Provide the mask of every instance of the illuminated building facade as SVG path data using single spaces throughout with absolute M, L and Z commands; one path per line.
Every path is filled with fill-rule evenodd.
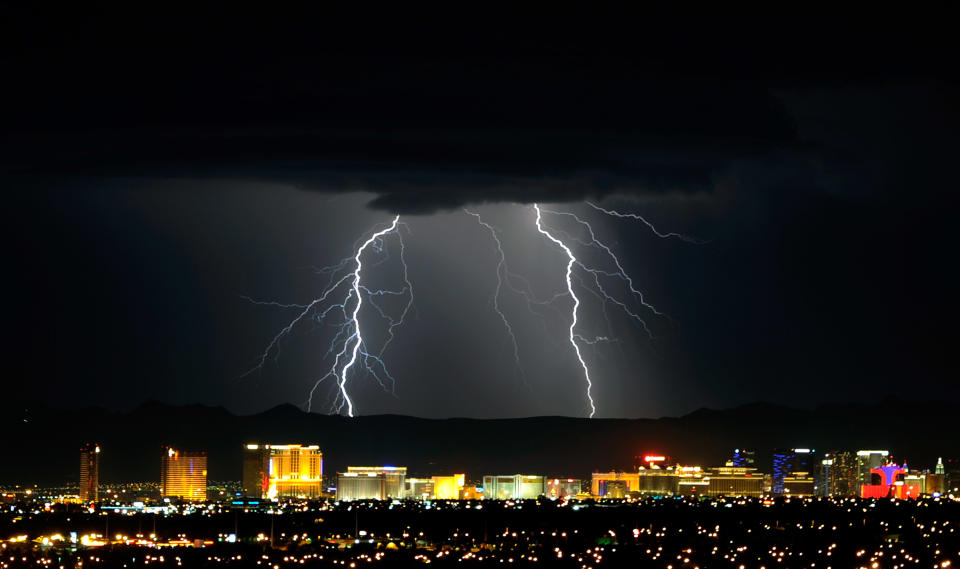
M 434 489 L 433 480 L 430 478 L 405 478 L 405 497 L 416 499 L 428 499 L 433 497 L 434 493 Z
M 180 451 L 170 447 L 165 447 L 161 460 L 161 493 L 163 497 L 176 498 L 187 501 L 205 501 L 207 492 L 207 457 L 205 452 Z
M 815 495 L 820 496 L 829 496 L 833 495 L 831 492 L 832 483 L 831 478 L 834 462 L 833 454 L 827 452 L 815 467 L 814 475 L 815 485 Z
M 433 488 L 432 494 L 434 498 L 452 500 L 461 498 L 463 489 L 465 485 L 465 474 L 455 474 L 450 476 L 433 476 L 431 480 Z
M 873 469 L 878 468 L 886 464 L 889 460 L 889 452 L 886 450 L 859 450 L 857 453 L 857 469 L 858 473 L 857 488 L 857 494 L 860 495 L 860 489 L 866 485 L 873 485 L 872 473 Z
M 354 467 L 350 466 L 345 473 L 338 473 L 337 484 L 337 500 L 380 500 L 394 498 L 404 498 L 406 493 L 406 467 L 385 466 L 373 467 Z
M 772 479 L 772 494 L 785 494 L 785 481 L 786 477 L 797 478 L 810 478 L 812 494 L 812 479 L 814 451 L 807 448 L 795 448 L 787 450 L 775 450 L 773 456 Z
M 99 461 L 101 449 L 98 444 L 91 443 L 81 447 L 80 460 L 80 473 L 79 496 L 81 501 L 86 502 L 95 502 L 99 501 Z
M 709 479 L 689 477 L 678 481 L 678 488 L 677 495 L 684 496 L 704 496 L 709 495 L 709 490 L 710 486 Z
M 406 478 L 406 489 L 405 494 L 406 498 L 423 499 L 431 499 L 454 500 L 461 499 L 465 485 L 465 474 L 455 474 L 448 476 L 434 476 L 430 478 Z
M 935 496 L 943 494 L 945 490 L 945 484 L 944 477 L 942 474 L 928 473 L 923 476 L 923 480 L 922 493 L 933 495 Z
M 871 470 L 871 483 L 861 485 L 861 498 L 895 498 L 899 499 L 918 498 L 922 492 L 916 477 L 912 482 L 908 481 L 906 468 L 893 463 L 889 463 Z
M 317 498 L 321 496 L 323 487 L 322 454 L 317 445 L 283 444 L 249 444 L 245 446 L 243 464 L 243 491 L 245 496 L 252 498 L 270 499 L 279 498 Z
M 913 493 L 910 488 L 902 492 L 907 496 L 914 498 L 924 495 L 931 495 L 939 492 L 939 480 L 936 474 L 917 472 L 919 471 L 909 471 L 902 477 L 900 486 L 915 487 L 917 493 Z
M 772 470 L 772 494 L 783 494 L 783 479 L 789 472 L 790 464 L 792 457 L 792 451 L 774 450 Z
M 566 497 L 575 497 L 583 491 L 583 480 L 568 478 L 564 479 L 560 478 L 554 478 L 547 481 L 546 496 L 556 499 L 562 499 Z
M 759 497 L 764 494 L 764 478 L 762 474 L 756 472 L 756 468 L 733 466 L 728 466 L 711 468 L 706 477 L 708 482 L 707 495 L 712 496 L 738 496 Z
M 639 491 L 639 474 L 616 471 L 605 473 L 593 473 L 591 479 L 591 495 L 599 497 L 623 497 L 627 494 L 631 493 L 635 493 Z
M 701 467 L 697 466 L 684 466 L 676 465 L 673 469 L 677 477 L 677 495 L 688 496 L 705 495 L 709 495 L 709 479 L 704 477 Z
M 534 499 L 544 494 L 546 490 L 546 480 L 544 476 L 515 474 L 517 475 L 488 475 L 483 477 L 484 497 L 488 499 Z
M 481 500 L 484 496 L 484 489 L 474 483 L 469 483 L 464 486 L 461 491 L 461 499 L 466 500 Z
M 812 475 L 808 472 L 796 472 L 791 475 L 784 477 L 782 482 L 783 488 L 783 495 L 795 497 L 807 497 L 815 495 L 815 481 Z
M 932 495 L 942 494 L 946 492 L 946 483 L 945 470 L 942 458 L 939 458 L 933 474 L 926 474 L 926 476 L 924 492 Z
M 816 473 L 816 485 L 815 494 L 822 496 L 832 496 L 847 497 L 859 495 L 859 482 L 857 457 L 854 453 L 846 451 L 836 451 L 825 454 L 818 466 Z
M 675 495 L 678 491 L 679 475 L 679 471 L 673 467 L 662 469 L 658 467 L 648 469 L 644 468 L 639 469 L 638 474 L 638 485 L 637 489 L 641 494 L 650 495 Z
M 591 482 L 591 494 L 598 497 L 617 498 L 628 497 L 632 495 L 676 495 L 684 493 L 706 492 L 704 473 L 700 466 L 684 466 L 678 465 L 662 468 L 654 462 L 649 468 L 640 467 L 636 473 L 615 472 L 605 473 L 594 473 Z

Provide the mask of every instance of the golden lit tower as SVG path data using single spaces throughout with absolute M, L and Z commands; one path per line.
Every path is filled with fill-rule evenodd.
M 99 465 L 100 447 L 95 443 L 88 443 L 81 448 L 80 459 L 80 480 L 79 495 L 81 500 L 85 502 L 98 502 Z
M 188 501 L 206 501 L 207 474 L 207 457 L 205 452 L 197 452 L 179 451 L 171 447 L 164 447 L 161 466 L 161 490 L 164 497 L 178 498 Z

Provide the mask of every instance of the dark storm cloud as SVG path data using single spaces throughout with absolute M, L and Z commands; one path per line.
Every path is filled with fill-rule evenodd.
M 8 136 L 3 140 L 0 172 L 23 177 L 131 176 L 165 178 L 241 178 L 284 182 L 315 191 L 360 190 L 377 194 L 371 207 L 407 213 L 457 207 L 466 203 L 499 201 L 574 200 L 617 193 L 642 195 L 708 191 L 737 164 L 739 168 L 786 156 L 802 162 L 819 156 L 821 140 L 799 140 L 796 119 L 774 89 L 875 81 L 911 74 L 941 80 L 947 55 L 922 42 L 892 47 L 885 42 L 886 27 L 855 35 L 839 24 L 812 44 L 801 30 L 765 29 L 753 40 L 742 35 L 743 28 L 684 23 L 682 34 L 659 30 L 644 19 L 605 20 L 602 29 L 574 18 L 565 26 L 543 15 L 488 27 L 484 18 L 469 24 L 434 14 L 430 35 L 415 35 L 401 24 L 409 19 L 357 22 L 329 12 L 270 14 L 214 11 L 157 14 L 145 19 L 118 8 L 88 8 L 69 14 L 9 20 L 5 66 L 12 87 L 3 94 Z M 534 39 L 528 32 L 551 30 L 546 37 Z
M 360 233 L 387 217 L 384 210 L 422 214 L 478 202 L 567 202 L 607 196 L 609 205 L 643 213 L 664 228 L 711 240 L 703 247 L 652 237 L 644 226 L 608 219 L 574 202 L 557 208 L 588 215 L 645 290 L 679 325 L 649 350 L 647 338 L 627 335 L 622 358 L 609 356 L 603 413 L 651 416 L 767 399 L 799 405 L 923 389 L 921 396 L 957 396 L 955 356 L 957 310 L 956 161 L 958 142 L 957 44 L 951 18 L 898 11 L 887 23 L 830 14 L 812 26 L 797 17 L 742 21 L 668 22 L 654 14 L 536 15 L 375 14 L 351 19 L 329 11 L 270 14 L 236 8 L 154 9 L 142 4 L 84 5 L 26 15 L 26 4 L 0 11 L 0 179 L 10 217 L 1 229 L 10 248 L 3 298 L 17 299 L 2 333 L 8 372 L 25 395 L 43 381 L 58 400 L 126 407 L 148 397 L 235 404 L 253 412 L 268 404 L 258 391 L 221 383 L 245 371 L 286 315 L 252 313 L 237 294 L 297 301 L 315 294 L 316 280 L 290 270 L 342 258 Z M 465 298 L 488 298 L 495 278 L 492 243 L 475 220 L 458 212 L 411 219 L 410 258 L 423 313 L 398 340 L 397 363 L 418 396 L 371 408 L 434 416 L 581 412 L 569 393 L 503 399 L 489 379 L 508 381 L 501 363 L 502 322 Z M 477 210 L 504 232 L 512 269 L 554 290 L 563 261 L 532 232 L 530 208 L 494 206 Z M 298 400 L 317 367 L 310 351 L 258 385 L 278 402 Z M 531 357 L 545 382 L 571 371 L 554 353 Z M 449 369 L 473 358 L 478 362 L 465 383 L 450 381 Z M 545 327 L 517 317 L 535 343 L 563 325 Z M 425 345 L 447 344 L 437 358 L 421 357 Z
M 733 160 L 766 156 L 787 150 L 799 151 L 792 122 L 779 100 L 761 90 L 734 85 L 655 85 L 634 76 L 607 78 L 608 69 L 590 69 L 564 77 L 558 69 L 538 69 L 535 62 L 510 62 L 546 76 L 510 82 L 499 69 L 461 69 L 452 61 L 443 61 L 439 76 L 416 68 L 415 63 L 399 61 L 408 67 L 403 85 L 392 85 L 375 70 L 347 95 L 326 84 L 308 100 L 287 101 L 281 96 L 232 109 L 222 125 L 215 124 L 219 104 L 180 109 L 171 116 L 151 117 L 152 108 L 134 120 L 139 124 L 63 132 L 27 132 L 10 138 L 2 163 L 9 173 L 107 176 L 246 178 L 286 182 L 308 189 L 333 192 L 359 190 L 379 194 L 371 206 L 401 212 L 424 212 L 483 201 L 567 201 L 619 191 L 645 193 L 704 191 Z M 105 103 L 88 100 L 95 108 Z

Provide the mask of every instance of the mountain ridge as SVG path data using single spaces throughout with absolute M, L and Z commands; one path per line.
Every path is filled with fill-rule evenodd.
M 960 405 L 941 401 L 925 403 L 888 398 L 875 403 L 829 403 L 808 410 L 764 402 L 750 403 L 727 409 L 702 408 L 678 417 L 629 419 L 550 416 L 501 419 L 453 418 L 437 419 L 388 414 L 354 417 L 308 413 L 286 403 L 251 415 L 237 415 L 220 406 L 169 404 L 147 400 L 127 413 L 96 408 L 71 410 L 40 407 L 14 407 L 0 420 L 12 460 L 0 462 L 0 483 L 59 484 L 77 480 L 78 450 L 82 443 L 96 440 L 101 446 L 101 481 L 108 482 L 159 480 L 160 446 L 168 444 L 189 450 L 207 450 L 210 480 L 239 480 L 242 449 L 245 443 L 318 443 L 324 454 L 324 472 L 343 470 L 348 464 L 406 464 L 412 477 L 465 471 L 474 480 L 486 474 L 528 472 L 557 476 L 588 477 L 591 471 L 634 468 L 636 457 L 653 451 L 685 464 L 720 465 L 736 447 L 756 449 L 760 471 L 769 472 L 769 457 L 774 447 L 809 447 L 823 450 L 886 447 L 899 459 L 906 458 L 916 467 L 931 469 L 937 457 L 951 451 L 951 418 L 960 414 Z

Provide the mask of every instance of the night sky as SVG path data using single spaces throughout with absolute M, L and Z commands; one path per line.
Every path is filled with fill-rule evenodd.
M 918 399 L 956 398 L 957 255 L 958 57 L 951 21 L 940 13 L 896 14 L 868 27 L 859 17 L 729 18 L 737 24 L 665 18 L 654 14 L 422 13 L 262 12 L 136 5 L 38 11 L 5 5 L 0 22 L 0 186 L 4 189 L 3 379 L 6 402 L 130 410 L 145 400 L 220 405 L 244 414 L 284 403 L 303 404 L 314 381 L 324 373 L 330 327 L 296 327 L 262 369 L 243 375 L 297 311 L 253 304 L 243 297 L 301 304 L 320 296 L 329 276 L 316 271 L 354 253 L 356 241 L 400 215 L 415 306 L 384 357 L 397 381 L 394 394 L 359 374 L 350 389 L 359 413 L 486 417 L 586 414 L 583 377 L 567 339 L 571 300 L 533 309 L 506 287 L 499 303 L 515 330 L 523 375 L 517 373 L 508 336 L 492 304 L 499 256 L 488 231 L 461 210 L 466 206 L 498 229 L 507 264 L 542 299 L 564 291 L 565 255 L 535 230 L 532 203 L 581 216 L 616 254 L 647 299 L 668 316 L 644 315 L 654 338 L 611 305 L 609 328 L 597 298 L 581 290 L 583 334 L 616 336 L 617 342 L 581 346 L 593 376 L 598 417 L 657 417 L 759 401 L 805 406 L 897 396 Z M 642 215 L 660 229 L 694 236 L 703 243 L 658 238 L 639 222 L 602 216 L 583 201 Z M 385 240 L 390 259 L 370 270 L 371 286 L 403 286 L 396 240 Z M 552 227 L 583 238 L 569 218 L 544 215 Z M 598 250 L 580 247 L 577 255 L 601 262 Z M 372 312 L 362 324 L 377 329 Z

